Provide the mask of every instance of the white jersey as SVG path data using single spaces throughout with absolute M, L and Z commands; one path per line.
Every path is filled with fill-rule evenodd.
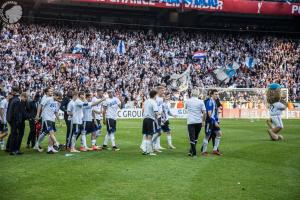
M 272 104 L 271 103 L 269 110 L 270 116 L 281 116 L 281 115 L 284 109 L 285 111 L 286 107 L 283 103 L 279 102 L 277 102 Z
M 73 113 L 74 105 L 74 100 L 73 99 L 68 103 L 67 108 L 67 112 L 72 113 Z M 72 115 L 68 115 L 68 120 L 71 121 L 72 119 Z
M 154 120 L 156 119 L 156 115 L 155 112 L 158 112 L 158 108 L 157 103 L 155 100 L 151 99 L 147 99 L 144 103 L 143 116 L 143 118 L 149 118 Z
M 59 110 L 59 103 L 55 101 L 53 97 L 47 97 L 49 96 L 45 97 L 41 103 L 43 109 L 42 116 L 42 120 L 45 121 L 50 121 L 55 122 L 56 116 L 56 114 Z
M 91 104 L 90 102 L 90 105 L 83 108 L 83 121 L 87 121 L 92 122 L 93 120 L 92 107 L 90 106 Z
M 48 97 L 47 95 L 44 95 L 41 99 L 40 103 L 42 110 L 41 115 L 43 121 L 44 111 L 44 106 Z
M 169 102 L 163 102 L 162 107 L 162 121 L 164 122 L 168 120 L 169 120 L 169 116 L 171 115 L 171 109 L 170 111 L 171 106 Z
M 185 107 L 187 110 L 188 111 L 187 124 L 191 124 L 202 123 L 202 120 L 203 114 L 206 110 L 205 105 L 203 101 L 195 97 L 191 97 L 193 98 L 188 99 L 185 104 Z
M 162 109 L 163 102 L 163 98 L 162 98 L 158 96 L 156 97 L 156 101 L 158 108 L 158 112 L 161 114 L 163 110 Z
M 121 103 L 119 99 L 115 97 L 111 98 L 107 98 L 103 103 L 103 108 L 104 106 L 107 110 L 106 111 L 106 118 L 108 118 L 116 120 L 117 118 L 117 114 L 119 107 L 119 106 Z
M 74 101 L 73 110 L 73 116 L 72 118 L 73 124 L 82 124 L 83 122 L 83 109 L 87 107 L 91 107 L 91 103 L 84 102 L 79 99 L 78 99 Z
M 8 107 L 8 103 L 7 99 L 3 99 L 2 101 L 1 99 L 0 105 L 0 109 L 4 110 L 3 111 L 3 119 L 0 115 L 0 121 L 2 121 L 5 125 L 7 123 L 6 116 L 7 111 Z
M 92 108 L 93 112 L 94 110 L 101 113 L 102 113 L 102 103 L 98 104 Z M 102 114 L 99 114 L 95 113 L 95 119 L 100 120 L 102 119 Z M 101 100 L 96 97 L 93 97 L 92 100 L 93 103 L 99 100 Z

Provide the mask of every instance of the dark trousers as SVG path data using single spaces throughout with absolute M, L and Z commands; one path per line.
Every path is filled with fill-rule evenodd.
M 9 137 L 9 142 L 8 146 L 9 152 L 14 152 L 19 151 L 21 146 L 22 140 L 24 134 L 25 128 L 25 124 L 24 122 L 20 124 L 17 124 L 11 123 L 11 133 Z
M 199 123 L 195 124 L 188 124 L 188 131 L 190 143 L 190 152 L 192 156 L 195 156 L 197 154 L 196 149 L 196 147 L 199 135 L 201 130 L 202 124 L 203 123 Z
M 35 125 L 35 121 L 36 120 L 32 119 L 30 120 L 29 121 L 29 125 L 30 129 L 29 134 L 27 140 L 27 145 L 30 145 L 31 142 L 31 147 L 34 147 L 36 140 L 36 134 Z
M 71 121 L 66 119 L 65 118 L 66 127 L 67 125 L 67 129 L 66 132 L 67 130 L 66 135 L 66 144 L 65 142 L 66 146 L 66 147 L 70 147 L 70 146 L 69 142 L 68 142 L 70 138 L 69 138 L 71 134 L 70 135 L 70 131 Z
M 19 151 L 21 147 L 22 141 L 25 131 L 25 122 L 23 122 L 20 126 L 20 133 L 18 139 L 18 143 L 17 150 Z

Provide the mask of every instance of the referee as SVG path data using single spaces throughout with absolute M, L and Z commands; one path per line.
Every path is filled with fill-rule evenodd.
M 196 157 L 197 156 L 196 147 L 199 135 L 203 124 L 204 124 L 206 116 L 206 109 L 203 100 L 200 100 L 199 97 L 200 93 L 198 89 L 193 89 L 191 93 L 191 98 L 187 100 L 185 104 L 185 108 L 187 109 L 188 114 L 187 121 L 188 129 L 188 133 L 190 145 L 190 150 L 188 154 L 188 155 L 192 157 Z

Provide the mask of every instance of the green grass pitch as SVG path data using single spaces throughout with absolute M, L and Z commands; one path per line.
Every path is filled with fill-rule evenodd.
M 50 155 L 23 148 L 27 139 L 28 128 L 23 139 L 22 150 L 26 153 L 22 156 L 9 156 L 4 151 L 0 151 L 0 200 L 44 199 L 88 200 L 109 199 L 153 199 L 206 200 L 210 199 L 219 200 L 300 200 L 300 125 L 299 120 L 284 120 L 285 128 L 282 133 L 286 140 L 278 142 L 271 142 L 267 134 L 264 120 L 252 122 L 248 120 L 222 120 L 223 135 L 220 147 L 225 156 L 219 157 L 213 156 L 194 159 L 187 156 L 187 151 L 189 146 L 186 131 L 186 120 L 171 120 L 171 125 L 175 150 L 167 150 L 155 157 L 141 155 L 139 148 L 141 140 L 141 119 L 136 120 L 118 120 L 116 140 L 121 151 L 83 152 L 69 157 L 65 156 L 65 152 L 61 152 L 55 155 Z M 57 124 L 59 141 L 63 143 L 65 135 L 65 127 Z M 166 136 L 163 134 L 161 144 L 166 147 Z M 103 141 L 105 130 L 100 137 L 98 143 Z M 201 143 L 203 138 L 203 129 L 200 136 Z M 46 139 L 41 146 L 46 147 Z M 209 151 L 213 150 L 210 143 Z M 90 145 L 90 136 L 88 141 Z

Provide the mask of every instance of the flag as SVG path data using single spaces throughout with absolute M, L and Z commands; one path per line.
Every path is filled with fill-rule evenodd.
M 170 77 L 171 81 L 171 84 L 172 88 L 180 92 L 185 91 L 188 89 L 190 78 L 190 67 L 188 67 L 188 69 L 181 74 L 174 74 Z
M 236 70 L 232 67 L 235 66 L 236 68 L 236 63 L 232 64 L 227 65 L 226 70 L 227 71 L 225 71 L 228 77 L 228 78 L 232 78 L 236 73 Z
M 245 62 L 245 66 L 246 64 L 247 68 L 252 69 L 254 66 L 256 62 L 256 60 L 252 57 L 246 57 Z
M 206 58 L 206 52 L 202 51 L 198 51 L 194 53 L 192 58 L 195 59 L 202 59 Z
M 219 67 L 212 72 L 214 73 L 216 78 L 220 81 L 223 82 L 228 83 L 231 78 L 236 75 L 236 68 L 237 70 L 240 66 L 235 62 L 232 63 L 234 64 L 230 64 L 225 67 Z
M 225 68 L 218 68 L 220 69 L 216 69 L 213 71 L 217 79 L 222 82 L 224 81 L 225 82 L 229 82 L 229 78 L 224 69 Z
M 123 40 L 119 40 L 118 44 L 117 51 L 119 55 L 123 55 L 125 52 L 126 54 L 125 43 Z
M 232 78 L 236 73 L 236 71 L 234 69 L 230 68 L 231 69 L 227 69 L 226 72 L 227 76 L 230 78 Z
M 233 62 L 232 67 L 232 68 L 236 70 L 240 68 L 240 66 L 237 62 Z
M 77 44 L 73 49 L 72 53 L 74 54 L 78 53 L 82 53 L 82 52 L 84 48 L 84 46 L 79 44 Z

